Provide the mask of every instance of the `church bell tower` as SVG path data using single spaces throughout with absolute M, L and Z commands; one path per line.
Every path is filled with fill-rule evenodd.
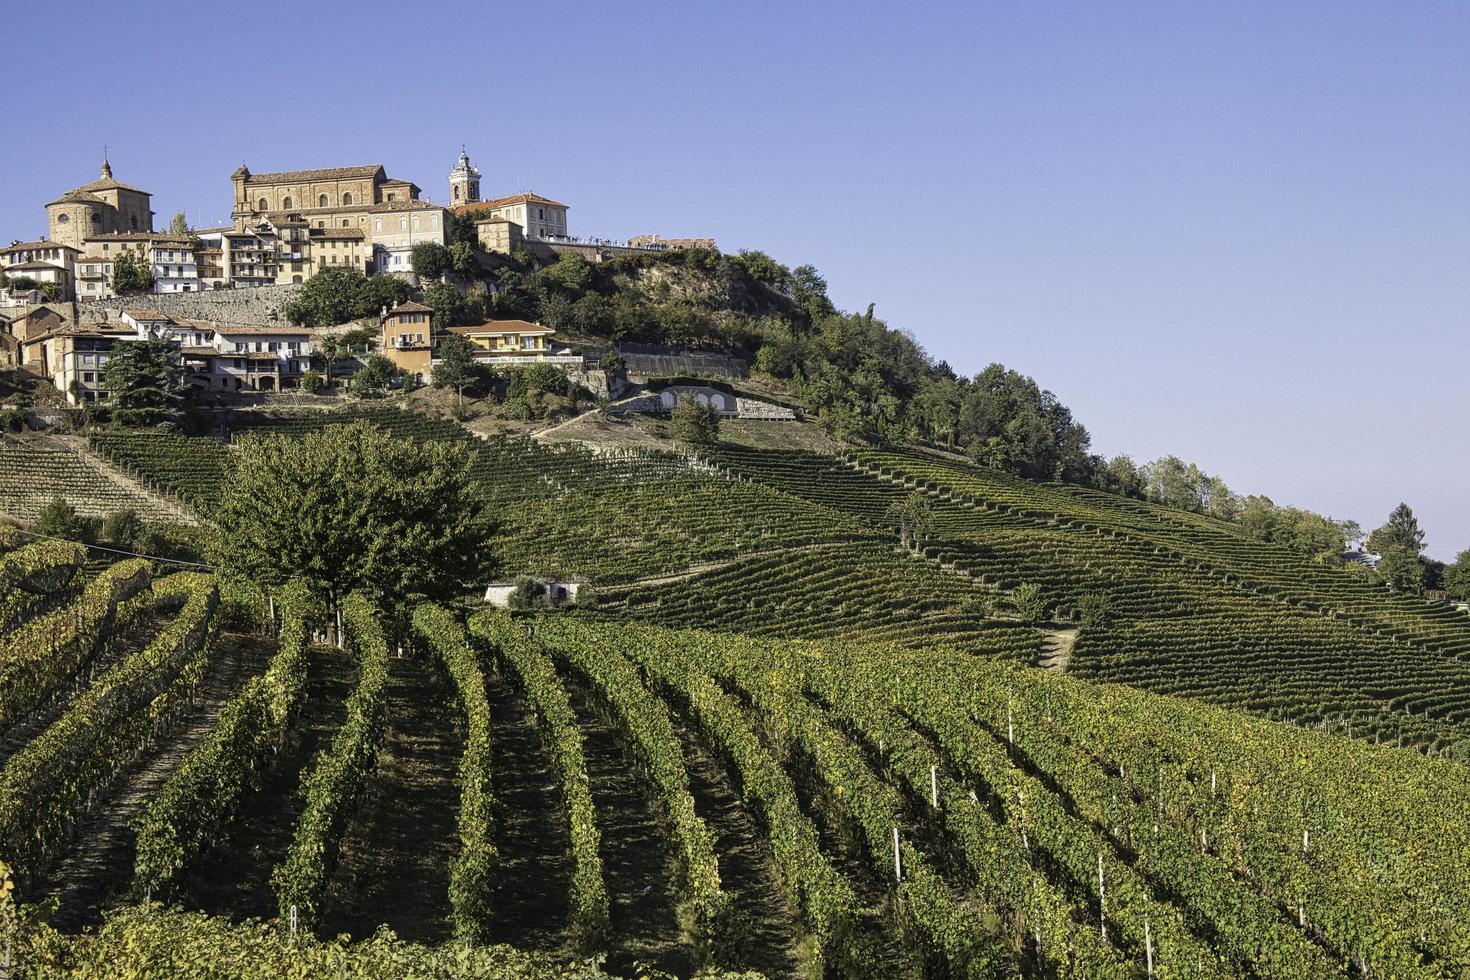
M 450 206 L 480 201 L 480 171 L 470 163 L 469 158 L 463 147 L 455 168 L 450 173 Z

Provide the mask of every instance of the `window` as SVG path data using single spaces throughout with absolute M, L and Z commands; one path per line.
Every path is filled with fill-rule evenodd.
M 57 216 L 57 220 L 58 224 L 65 224 L 69 223 L 70 219 L 68 215 L 63 213 Z
M 350 223 L 349 219 L 342 219 L 341 224 L 342 228 L 346 228 L 350 227 Z
M 416 215 L 413 219 L 413 229 L 416 231 L 420 230 L 420 220 Z
M 327 195 L 323 194 L 319 195 L 318 204 L 319 207 L 326 207 L 328 204 L 328 199 Z
M 408 226 L 406 218 L 399 218 L 399 230 L 406 230 Z
M 545 219 L 545 212 L 544 208 L 538 208 L 538 219 Z
M 293 202 L 291 197 L 287 196 L 288 197 L 283 198 L 282 205 L 284 209 L 289 209 L 293 206 Z
M 95 383 L 96 377 L 94 372 L 83 372 L 83 380 L 88 383 Z
M 353 202 L 352 193 L 344 193 L 343 198 L 343 206 L 350 206 Z
M 261 198 L 258 203 L 258 210 L 263 211 L 268 210 L 268 202 L 266 198 Z
M 374 232 L 382 232 L 382 219 L 374 219 Z
M 454 199 L 457 200 L 460 198 L 460 188 L 456 185 L 454 189 Z
M 94 212 L 91 215 L 91 220 L 92 224 L 97 225 L 101 225 L 101 214 Z
M 396 200 L 396 194 L 390 191 L 387 195 L 387 201 L 392 202 Z

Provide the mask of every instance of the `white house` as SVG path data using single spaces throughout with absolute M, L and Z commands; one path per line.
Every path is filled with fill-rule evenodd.
M 544 589 L 543 602 L 553 607 L 558 607 L 576 604 L 578 595 L 585 583 L 536 579 L 535 582 Z M 518 587 L 516 583 L 497 582 L 487 586 L 484 597 L 485 602 L 496 608 L 509 608 L 512 597 Z
M 421 200 L 387 201 L 371 208 L 370 240 L 372 247 L 372 272 L 407 276 L 412 273 L 411 255 L 414 245 L 431 242 L 441 245 L 447 244 L 447 212 L 445 208 Z

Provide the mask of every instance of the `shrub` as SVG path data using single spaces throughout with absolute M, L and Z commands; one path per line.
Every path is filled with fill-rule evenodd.
M 1021 622 L 1032 625 L 1040 623 L 1046 616 L 1047 608 L 1040 586 L 1033 583 L 1025 583 L 1018 586 L 1012 593 L 1012 603 Z

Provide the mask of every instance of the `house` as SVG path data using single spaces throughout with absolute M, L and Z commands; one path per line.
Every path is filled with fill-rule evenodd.
M 298 388 L 303 375 L 310 369 L 311 343 L 309 329 L 290 326 L 262 326 L 185 321 L 179 325 L 184 340 L 205 340 L 201 328 L 213 329 L 213 339 L 197 346 L 191 344 L 182 348 L 185 365 L 190 369 L 190 382 L 213 390 L 273 392 Z M 187 335 L 191 327 L 197 332 L 193 335 Z
M 83 240 L 85 257 L 74 267 L 76 296 L 81 299 L 100 299 L 113 297 L 111 276 L 113 265 L 122 254 L 129 252 L 146 264 L 155 281 L 154 293 L 194 292 L 201 288 L 194 240 L 191 236 L 146 232 L 117 232 L 89 236 Z
M 58 300 L 72 297 L 73 283 L 73 269 L 79 250 L 70 245 L 45 239 L 32 242 L 13 241 L 10 245 L 0 250 L 0 267 L 10 279 L 28 279 L 38 284 L 52 286 Z
M 62 392 L 72 404 L 93 403 L 106 399 L 109 393 L 106 386 L 105 368 L 110 355 L 117 343 L 135 339 L 133 329 L 125 325 L 109 325 L 87 326 L 70 323 L 64 323 L 47 333 L 28 341 L 25 346 L 28 369 L 41 368 L 38 372 Z
M 485 201 L 469 202 L 456 205 L 451 209 L 460 217 L 468 217 L 477 222 L 491 218 L 503 218 L 518 225 L 524 238 L 543 240 L 564 239 L 568 237 L 567 205 L 533 193 L 527 192 Z
M 7 339 L 4 345 L 6 350 L 5 357 L 10 366 L 25 368 L 35 374 L 46 377 L 43 348 L 39 346 L 40 339 L 68 322 L 66 317 L 50 306 L 38 305 L 24 310 L 9 310 L 0 316 L 0 329 Z
M 448 211 L 443 207 L 419 200 L 385 202 L 371 207 L 371 224 L 372 272 L 406 276 L 412 275 L 411 255 L 414 247 L 422 243 L 446 244 L 448 240 Z
M 406 375 L 421 383 L 430 376 L 433 350 L 435 343 L 432 308 L 415 302 L 406 302 L 390 310 L 384 310 L 381 316 L 381 350 Z
M 463 336 L 478 349 L 474 352 L 477 357 L 492 364 L 501 359 L 515 357 L 518 364 L 525 358 L 544 359 L 553 352 L 550 341 L 556 332 L 552 328 L 522 320 L 492 320 L 478 325 L 449 328 L 449 332 Z
M 671 412 L 677 405 L 687 401 L 693 401 L 701 405 L 712 406 L 723 415 L 734 416 L 738 414 L 737 397 L 731 393 L 710 386 L 672 385 L 658 392 L 660 411 Z

